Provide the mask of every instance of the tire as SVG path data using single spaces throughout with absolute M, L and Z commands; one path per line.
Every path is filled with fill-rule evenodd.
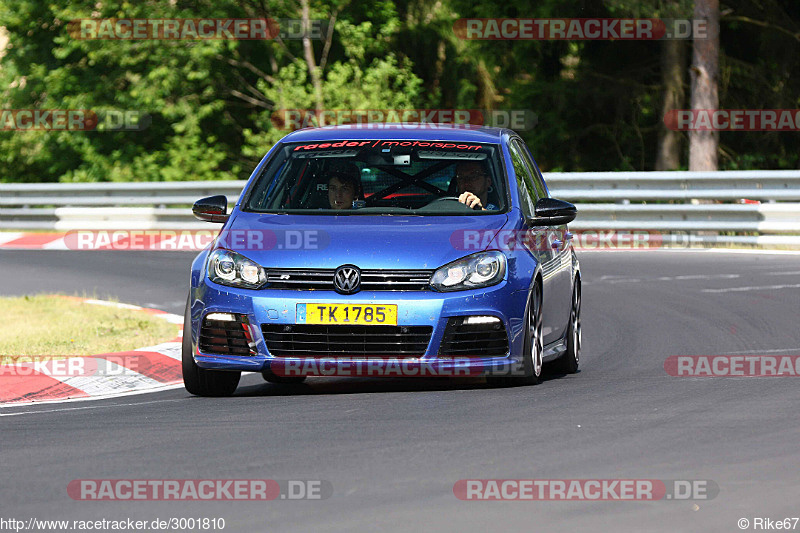
M 273 373 L 269 370 L 262 371 L 262 375 L 265 381 L 276 384 L 298 384 L 302 383 L 306 380 L 306 376 L 280 376 Z
M 493 376 L 487 377 L 487 382 L 496 386 L 535 385 L 539 383 L 543 368 L 543 347 L 542 306 L 541 287 L 537 284 L 527 306 L 525 322 L 525 338 L 523 348 L 523 376 Z
M 567 374 L 573 374 L 577 372 L 579 367 L 581 346 L 582 342 L 581 319 L 581 297 L 580 282 L 576 278 L 573 290 L 571 311 L 567 334 L 567 350 L 560 358 L 553 362 L 552 371 L 556 373 Z
M 208 397 L 222 397 L 231 396 L 237 388 L 242 372 L 218 371 L 199 368 L 193 359 L 192 348 L 191 316 L 190 301 L 187 302 L 184 319 L 182 350 L 182 372 L 184 384 L 187 391 L 194 395 Z

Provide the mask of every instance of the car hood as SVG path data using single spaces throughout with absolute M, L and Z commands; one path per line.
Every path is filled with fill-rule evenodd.
M 361 268 L 380 269 L 433 269 L 485 248 L 495 235 L 508 221 L 509 217 L 505 214 L 478 216 L 373 216 L 365 215 L 329 216 L 287 215 L 240 213 L 220 235 L 215 246 L 234 250 L 268 268 L 335 268 L 344 264 L 353 264 Z M 464 234 L 471 236 L 468 245 L 464 245 Z

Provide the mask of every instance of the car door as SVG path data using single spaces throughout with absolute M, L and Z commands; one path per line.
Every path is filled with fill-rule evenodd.
M 551 293 L 553 300 L 550 307 L 552 313 L 554 333 L 552 340 L 559 338 L 565 333 L 571 308 L 572 270 L 571 244 L 566 223 L 563 225 L 547 227 L 547 242 L 553 255 L 553 266 L 554 270 Z M 526 165 L 530 170 L 531 184 L 538 200 L 549 196 L 543 177 L 528 148 L 521 139 L 515 139 Z M 544 342 L 549 342 L 546 337 Z
M 557 319 L 559 313 L 557 279 L 560 259 L 551 245 L 555 236 L 552 228 L 526 225 L 526 229 L 536 233 L 536 238 L 523 239 L 529 249 L 534 255 L 542 266 L 543 284 L 542 290 L 543 302 L 542 315 L 544 344 L 549 343 L 558 339 L 561 332 L 556 330 L 563 329 Z M 519 140 L 513 139 L 509 144 L 509 149 L 516 176 L 521 208 L 526 219 L 533 218 L 535 202 L 538 198 L 534 185 L 532 172 L 525 160 L 524 149 Z

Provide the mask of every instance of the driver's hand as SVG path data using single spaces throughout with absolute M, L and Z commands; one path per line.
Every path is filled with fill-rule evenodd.
M 483 209 L 482 203 L 478 197 L 472 193 L 467 191 L 461 194 L 458 198 L 459 202 L 460 202 L 466 205 L 470 208 L 474 209 L 476 208 Z

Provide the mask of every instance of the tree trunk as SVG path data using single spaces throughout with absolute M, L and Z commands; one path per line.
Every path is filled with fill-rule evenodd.
M 320 126 L 324 126 L 323 113 L 322 83 L 320 70 L 316 63 L 314 51 L 311 39 L 308 34 L 307 28 L 310 28 L 310 21 L 309 4 L 308 0 L 301 0 L 301 13 L 304 34 L 302 40 L 305 59 L 314 90 L 315 106 L 315 113 Z
M 693 38 L 693 63 L 691 69 L 692 86 L 691 97 L 691 106 L 693 110 L 704 109 L 717 109 L 719 105 L 718 90 L 719 62 L 719 0 L 695 0 L 694 19 L 707 21 L 707 38 Z M 718 170 L 718 153 L 719 133 L 715 131 L 693 131 L 689 131 L 689 171 Z
M 661 61 L 663 96 L 662 116 L 673 110 L 682 109 L 685 101 L 684 94 L 686 56 L 684 42 L 680 40 L 666 40 L 662 42 Z M 676 170 L 680 169 L 681 141 L 682 137 L 680 132 L 667 128 L 662 120 L 659 136 L 655 170 Z

